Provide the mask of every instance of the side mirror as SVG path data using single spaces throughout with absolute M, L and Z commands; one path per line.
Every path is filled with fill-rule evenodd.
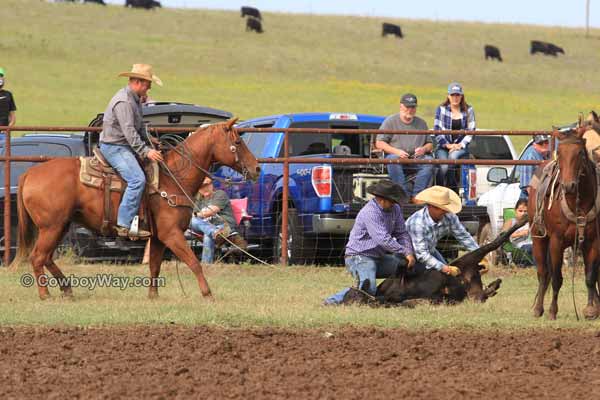
M 498 184 L 508 179 L 508 173 L 506 168 L 502 167 L 493 167 L 488 170 L 487 177 L 487 181 L 491 183 L 495 183 Z

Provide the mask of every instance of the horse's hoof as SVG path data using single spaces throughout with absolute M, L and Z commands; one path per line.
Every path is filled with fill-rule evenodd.
M 150 300 L 154 300 L 159 298 L 158 292 L 156 291 L 151 291 L 148 293 L 148 297 Z
M 72 298 L 73 296 L 73 292 L 71 288 L 69 287 L 67 288 L 61 289 L 62 291 L 62 296 L 66 298 Z
M 40 294 L 39 296 L 40 300 L 44 301 L 51 298 L 51 296 L 48 292 L 47 294 Z
M 598 307 L 592 306 L 586 306 L 583 311 L 583 314 L 586 320 L 593 320 L 598 318 L 600 311 Z
M 553 313 L 549 313 L 548 316 L 548 320 L 555 320 L 557 319 L 557 315 Z
M 535 318 L 539 318 L 544 314 L 544 310 L 542 309 L 534 309 L 533 315 Z
M 203 296 L 204 299 L 210 302 L 215 302 L 215 299 L 211 293 L 209 292 L 208 294 L 204 295 Z

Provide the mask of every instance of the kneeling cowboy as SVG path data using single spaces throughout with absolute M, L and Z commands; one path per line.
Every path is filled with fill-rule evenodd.
M 152 234 L 146 230 L 131 231 L 131 224 L 138 211 L 146 182 L 146 177 L 136 155 L 142 160 L 146 158 L 155 161 L 163 161 L 161 152 L 150 147 L 142 140 L 143 127 L 141 99 L 146 97 L 153 81 L 161 87 L 163 82 L 152 72 L 152 66 L 145 64 L 134 64 L 131 72 L 125 72 L 118 75 L 129 78 L 128 85 L 117 92 L 107 106 L 103 119 L 103 129 L 100 135 L 100 149 L 105 158 L 127 183 L 127 187 L 123 195 L 118 211 L 118 216 L 116 230 L 118 236 L 125 237 L 131 236 L 148 237 Z

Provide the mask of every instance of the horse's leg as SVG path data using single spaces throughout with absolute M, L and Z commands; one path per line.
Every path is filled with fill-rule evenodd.
M 172 229 L 165 235 L 159 236 L 160 240 L 183 262 L 190 268 L 196 277 L 202 294 L 205 297 L 213 298 L 210 289 L 203 273 L 202 265 L 188 245 L 186 240 L 182 231 L 178 229 Z M 151 264 L 152 262 L 152 254 L 151 256 Z
M 585 268 L 585 280 L 588 293 L 588 302 L 583 312 L 586 319 L 596 319 L 600 314 L 600 301 L 596 285 L 598 280 L 598 264 L 597 260 L 598 256 L 598 248 L 600 240 L 596 238 L 591 245 L 586 245 L 584 241 L 583 249 Z
M 42 300 L 47 299 L 50 295 L 47 285 L 45 283 L 48 279 L 42 278 L 43 272 L 43 266 L 52 264 L 57 269 L 53 272 L 51 266 L 49 269 L 53 274 L 57 271 L 62 274 L 58 268 L 52 261 L 52 256 L 62 236 L 63 230 L 63 226 L 56 226 L 56 225 L 51 228 L 40 228 L 36 242 L 30 256 L 30 260 L 33 268 L 33 272 L 37 283 L 39 295 Z
M 553 292 L 552 299 L 549 310 L 548 318 L 555 321 L 558 310 L 558 304 L 557 304 L 559 292 L 563 282 L 562 270 L 563 256 L 564 250 L 562 242 L 562 237 L 559 235 L 554 235 L 550 240 L 550 268 L 552 279 L 552 284 Z
M 534 317 L 541 317 L 544 312 L 544 299 L 551 277 L 547 258 L 548 238 L 533 238 L 533 255 L 537 265 L 538 287 L 535 299 L 534 310 Z
M 158 297 L 158 278 L 160 274 L 161 266 L 162 261 L 165 249 L 165 245 L 155 237 L 152 237 L 149 239 L 150 243 L 150 248 L 149 265 L 151 281 L 148 294 L 148 297 L 152 299 Z
M 60 289 L 63 293 L 63 295 L 68 297 L 72 297 L 73 295 L 72 289 L 70 283 L 66 277 L 54 262 L 51 258 L 45 265 L 48 270 L 58 281 L 60 285 Z

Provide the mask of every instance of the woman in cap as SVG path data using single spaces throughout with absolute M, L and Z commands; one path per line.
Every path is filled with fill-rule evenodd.
M 448 87 L 448 94 L 446 99 L 436 110 L 434 125 L 434 130 L 476 130 L 476 125 L 475 116 L 473 108 L 466 102 L 462 87 L 458 82 L 453 82 Z M 436 136 L 437 148 L 435 154 L 437 159 L 443 159 L 456 160 L 462 158 L 468 158 L 469 153 L 468 146 L 472 139 L 472 135 L 458 134 L 460 135 L 438 134 Z M 454 188 L 458 185 L 454 169 L 451 170 L 449 175 L 449 164 L 440 164 L 437 176 L 436 184 Z

